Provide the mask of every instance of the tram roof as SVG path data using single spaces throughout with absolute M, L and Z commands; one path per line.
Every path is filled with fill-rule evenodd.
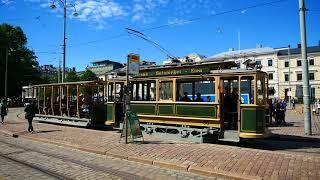
M 192 62 L 176 63 L 169 64 L 163 65 L 154 65 L 144 66 L 140 66 L 140 70 L 145 71 L 143 70 L 156 69 L 160 69 L 175 68 L 192 67 L 197 66 L 214 65 L 220 64 L 224 64 L 236 67 L 236 63 L 234 61 L 213 59 L 214 60 L 204 60 L 196 62 Z
M 68 85 L 79 85 L 84 84 L 89 85 L 104 84 L 104 81 L 79 81 L 77 82 L 71 82 L 59 83 L 45 84 L 33 85 L 30 87 L 38 87 L 49 86 L 53 86 Z
M 212 70 L 211 69 L 210 74 L 250 74 L 263 73 L 267 73 L 258 69 L 249 69 L 251 70 L 243 69 L 222 69 L 220 70 Z

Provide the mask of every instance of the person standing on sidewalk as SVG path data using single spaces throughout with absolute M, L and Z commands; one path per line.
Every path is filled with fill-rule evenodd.
M 28 129 L 29 132 L 33 133 L 34 131 L 32 124 L 32 121 L 34 117 L 36 112 L 36 108 L 33 102 L 34 101 L 29 101 L 29 102 L 26 106 L 24 111 L 26 112 L 25 117 L 28 121 L 29 124 Z
M 0 112 L 1 120 L 1 124 L 4 124 L 4 118 L 7 114 L 7 107 L 4 99 L 1 99 L 0 104 Z

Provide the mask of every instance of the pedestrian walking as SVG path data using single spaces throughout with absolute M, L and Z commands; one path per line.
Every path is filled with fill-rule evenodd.
M 24 111 L 26 112 L 25 117 L 28 121 L 29 126 L 28 127 L 28 131 L 32 133 L 34 132 L 33 125 L 32 127 L 32 122 L 36 112 L 36 108 L 34 103 L 32 102 L 34 101 L 29 101 L 29 102 L 26 106 Z
M 4 99 L 1 99 L 0 104 L 0 112 L 1 120 L 1 124 L 4 124 L 4 118 L 7 114 L 7 106 Z
M 285 124 L 284 115 L 285 117 L 285 111 L 284 106 L 280 99 L 279 99 L 277 103 L 276 102 L 274 109 L 275 107 L 275 119 L 277 126 L 279 126 L 283 124 Z
M 292 102 L 292 109 L 295 109 L 295 99 L 293 97 Z

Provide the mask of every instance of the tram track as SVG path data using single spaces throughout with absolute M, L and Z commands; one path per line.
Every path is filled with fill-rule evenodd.
M 133 174 L 121 171 L 117 171 L 111 168 L 95 165 L 91 163 L 86 163 L 80 160 L 77 160 L 72 158 L 65 155 L 54 154 L 52 153 L 46 152 L 42 150 L 38 150 L 34 148 L 28 148 L 21 145 L 14 144 L 6 142 L 0 140 L 0 142 L 9 146 L 18 148 L 24 150 L 24 152 L 35 152 L 46 156 L 51 158 L 62 159 L 63 161 L 67 161 L 78 165 L 92 169 L 96 172 L 107 173 L 111 175 L 120 177 L 123 179 L 142 179 L 140 178 L 146 179 L 146 178 Z M 66 176 L 46 169 L 44 168 L 38 167 L 30 163 L 25 162 L 12 158 L 0 153 L 0 156 L 11 160 L 11 159 L 16 162 L 40 171 L 58 179 L 66 179 L 68 180 L 73 178 L 71 178 Z M 20 151 L 19 153 L 24 153 Z
M 31 163 L 28 163 L 24 161 L 18 160 L 18 159 L 7 156 L 9 154 L 6 154 L 0 153 L 0 157 L 8 160 L 19 164 L 24 166 L 41 172 L 53 178 L 64 180 L 70 180 L 73 178 L 70 178 L 61 174 L 59 174 L 53 171 L 36 166 Z M 10 153 L 10 155 L 18 153 L 24 153 L 20 151 L 21 152 L 18 152 Z

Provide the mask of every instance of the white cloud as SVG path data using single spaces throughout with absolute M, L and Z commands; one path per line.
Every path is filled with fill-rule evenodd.
M 106 22 L 107 19 L 122 17 L 128 15 L 121 5 L 111 0 L 76 0 L 78 1 L 74 1 L 73 5 L 75 5 L 75 8 L 78 14 L 79 14 L 76 18 L 72 16 L 74 12 L 74 8 L 72 6 L 68 6 L 68 10 L 69 18 L 74 18 L 79 20 L 82 21 L 88 22 L 90 27 L 95 27 L 99 29 L 103 29 L 107 23 Z M 50 7 L 52 1 L 44 0 L 24 0 L 33 3 L 37 3 L 43 8 L 49 8 L 49 5 Z M 54 3 L 57 7 L 57 9 L 53 12 L 57 12 L 61 13 L 63 12 L 59 0 L 58 0 Z
M 132 16 L 131 20 L 135 22 L 138 21 L 145 23 L 151 22 L 153 19 L 156 13 L 160 13 L 157 10 L 160 8 L 166 7 L 170 1 L 168 0 L 134 0 L 132 6 Z
M 175 26 L 179 25 L 183 25 L 191 23 L 191 21 L 183 19 L 175 18 L 169 18 L 168 23 L 170 25 Z
M 130 20 L 135 23 L 150 23 L 159 18 L 163 19 L 168 17 L 167 22 L 170 24 L 185 24 L 190 22 L 184 22 L 184 20 L 193 18 L 197 16 L 209 15 L 214 13 L 221 7 L 224 0 L 173 0 L 129 0 L 131 1 L 115 0 L 67 0 L 74 3 L 79 15 L 76 19 L 81 21 L 88 22 L 89 26 L 101 29 L 109 24 L 108 20 L 126 17 L 126 19 Z M 43 8 L 49 9 L 50 4 L 53 0 L 25 0 L 25 1 L 38 4 Z M 57 9 L 51 12 L 62 14 L 62 10 L 61 5 L 59 8 L 59 0 L 56 0 Z M 73 18 L 73 8 L 68 8 L 69 18 Z M 9 0 L 0 0 L 1 1 L 11 1 Z
M 12 3 L 14 1 L 12 0 L 0 0 L 0 6 L 2 4 L 3 5 L 7 5 Z

